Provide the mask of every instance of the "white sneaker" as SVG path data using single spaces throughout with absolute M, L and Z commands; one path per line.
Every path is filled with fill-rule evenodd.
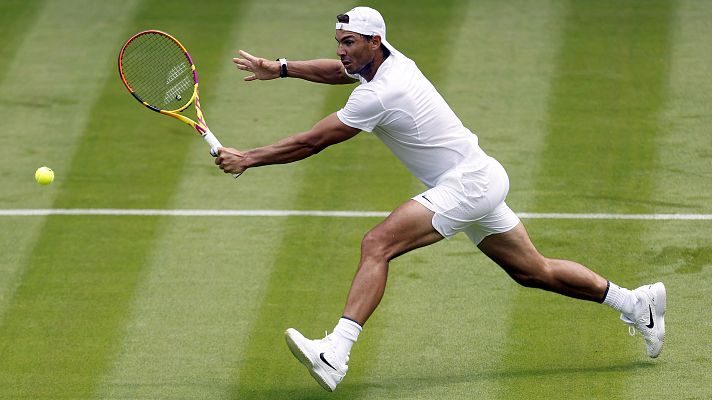
M 658 356 L 662 349 L 664 341 L 665 331 L 665 324 L 664 317 L 666 309 L 666 290 L 662 281 L 654 284 L 642 286 L 632 291 L 638 300 L 636 304 L 636 310 L 632 319 L 622 314 L 620 318 L 629 326 L 629 334 L 634 337 L 636 330 L 640 332 L 644 339 L 646 344 L 648 356 L 654 358 Z
M 325 389 L 329 391 L 334 391 L 336 387 L 344 377 L 348 369 L 348 354 L 343 361 L 337 354 L 328 336 L 321 340 L 311 340 L 306 338 L 299 332 L 292 328 L 288 328 L 285 333 L 285 338 L 288 346 L 294 356 L 304 365 L 315 380 Z

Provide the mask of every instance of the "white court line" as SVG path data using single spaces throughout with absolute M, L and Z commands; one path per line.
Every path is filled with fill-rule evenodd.
M 0 216 L 36 216 L 59 215 L 90 216 L 94 215 L 115 216 L 261 216 L 272 217 L 295 216 L 340 217 L 360 218 L 369 217 L 384 217 L 389 216 L 390 212 L 349 211 L 328 211 L 308 210 L 304 211 L 292 210 L 206 210 L 186 209 L 172 210 L 150 209 L 6 209 L 0 211 Z
M 526 219 L 585 219 L 608 220 L 712 220 L 712 214 L 630 214 L 594 213 L 589 214 L 569 213 L 528 213 L 525 212 L 516 214 L 521 218 Z
M 306 210 L 302 211 L 294 210 L 207 210 L 185 209 L 179 210 L 143 209 L 0 209 L 0 216 L 46 216 L 51 215 L 98 216 L 224 216 L 228 217 L 241 216 L 253 216 L 274 217 L 297 216 L 351 218 L 384 217 L 389 216 L 389 212 L 377 211 L 334 211 Z M 712 220 L 712 214 L 624 214 L 602 213 L 531 213 L 524 212 L 516 214 L 522 219 L 564 219 L 587 220 Z

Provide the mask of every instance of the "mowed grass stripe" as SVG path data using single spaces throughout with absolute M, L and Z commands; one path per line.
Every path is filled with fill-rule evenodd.
M 712 326 L 709 309 L 709 300 L 712 296 L 712 246 L 709 241 L 712 224 L 681 223 L 646 224 L 645 235 L 649 243 L 643 257 L 644 263 L 653 267 L 640 272 L 650 279 L 663 279 L 668 289 L 669 299 L 665 349 L 660 360 L 665 363 L 663 368 L 656 369 L 656 379 L 652 381 L 643 376 L 629 381 L 627 390 L 641 398 L 655 397 L 667 392 L 669 398 L 712 399 L 712 342 L 707 339 Z M 709 200 L 712 196 L 712 142 L 709 128 L 712 124 L 712 115 L 709 111 L 712 98 L 712 44 L 709 40 L 712 35 L 712 2 L 679 1 L 672 31 L 673 45 L 670 78 L 667 82 L 669 97 L 660 121 L 664 131 L 658 138 L 660 167 L 656 169 L 654 177 L 656 198 L 671 205 L 664 210 L 706 212 L 712 208 Z
M 229 399 L 234 383 L 234 370 L 239 365 L 243 345 L 248 333 L 255 309 L 260 304 L 264 282 L 268 276 L 274 240 L 279 238 L 284 221 L 278 219 L 256 220 L 225 224 L 223 218 L 210 217 L 191 220 L 174 218 L 164 224 L 160 238 L 155 241 L 155 249 L 147 261 L 147 267 L 138 286 L 135 301 L 130 305 L 131 315 L 116 361 L 98 388 L 96 398 L 156 399 L 178 398 L 183 399 Z
M 87 41 L 93 35 L 103 38 L 110 37 L 98 27 L 93 27 L 84 32 L 68 29 L 65 22 L 69 15 L 62 5 L 57 3 L 8 1 L 0 4 L 0 32 L 3 38 L 0 50 L 3 67 L 0 72 L 0 93 L 4 94 L 0 102 L 0 114 L 6 134 L 0 136 L 0 147 L 4 155 L 0 158 L 0 176 L 3 182 L 3 189 L 0 193 L 0 203 L 4 207 L 22 206 L 51 207 L 56 191 L 36 184 L 32 177 L 35 169 L 43 163 L 62 170 L 69 157 L 66 152 L 71 150 L 77 135 L 76 131 L 82 129 L 94 96 L 76 96 L 76 86 L 81 83 L 92 89 L 101 83 L 102 77 L 86 78 L 87 73 L 101 63 L 90 62 L 80 66 L 73 66 L 75 43 Z M 0 320 L 14 290 L 44 219 L 29 220 L 4 220 L 0 237 L 0 279 Z M 82 51 L 93 57 L 103 54 L 104 50 L 98 42 L 82 46 Z M 101 15 L 103 8 L 98 7 L 99 21 L 107 21 Z M 69 130 L 60 135 L 52 134 L 62 128 Z M 84 22 L 95 19 L 87 16 Z
M 1 385 L 9 397 L 87 398 L 93 393 L 96 382 L 104 373 L 117 349 L 134 290 L 161 225 L 161 219 L 83 218 L 68 220 L 61 217 L 49 217 L 29 260 L 23 279 L 6 313 L 0 333 L 3 351 L 0 369 L 7 384 Z M 149 26 L 170 31 L 192 32 L 182 38 L 189 46 L 191 39 L 205 44 L 195 56 L 208 60 L 226 37 L 233 2 L 196 6 L 187 1 L 169 8 L 147 2 L 137 11 L 132 22 L 116 24 L 116 15 L 124 15 L 118 10 L 105 10 L 100 15 L 111 16 L 111 26 L 116 37 L 103 43 L 105 67 L 112 74 L 102 87 L 91 111 L 91 115 L 54 206 L 71 207 L 92 204 L 131 207 L 165 207 L 176 187 L 179 176 L 156 178 L 145 171 L 170 169 L 181 162 L 187 143 L 183 140 L 165 140 L 160 148 L 163 157 L 155 157 L 156 147 L 155 132 L 185 132 L 186 127 L 174 121 L 166 121 L 140 106 L 126 94 L 116 75 L 115 59 L 118 49 L 128 35 Z M 94 6 L 83 8 L 77 5 L 68 10 L 96 19 Z M 86 32 L 92 21 L 70 26 Z M 123 3 L 119 10 L 131 12 Z M 95 35 L 84 40 L 97 40 Z
M 43 191 L 32 180 L 32 173 L 39 162 L 47 162 L 62 174 L 75 149 L 77 138 L 85 128 L 99 88 L 109 74 L 97 72 L 112 64 L 113 54 L 103 43 L 117 38 L 117 32 L 105 28 L 111 24 L 121 28 L 132 11 L 133 3 L 97 5 L 75 13 L 88 3 L 81 1 L 27 3 L 28 10 L 16 10 L 19 22 L 29 13 L 38 13 L 31 24 L 27 19 L 27 31 L 13 58 L 5 60 L 5 75 L 1 85 L 5 100 L 0 108 L 7 132 L 14 132 L 0 138 L 1 147 L 7 151 L 0 161 L 5 183 L 1 198 L 4 205 L 51 206 L 61 183 L 61 174 L 54 186 Z M 53 316 L 63 306 L 61 297 L 52 297 L 62 289 L 55 285 L 53 290 L 33 292 L 37 288 L 33 265 L 39 261 L 51 266 L 63 258 L 63 250 L 49 245 L 55 253 L 37 254 L 36 250 L 55 238 L 40 233 L 45 219 L 31 221 L 14 220 L 3 224 L 3 247 L 7 247 L 7 257 L 3 257 L 2 301 L 0 307 L 0 398 L 54 398 L 53 385 L 73 386 L 76 382 L 71 375 L 71 368 L 65 370 L 61 354 L 52 347 L 62 341 L 65 347 L 73 342 L 70 331 L 77 329 L 63 319 L 67 314 Z M 59 340 L 47 342 L 45 335 L 53 336 Z M 41 319 L 33 311 L 39 310 L 47 319 Z M 59 284 L 61 275 L 51 277 Z M 85 308 L 81 305 L 76 312 L 81 314 Z M 72 364 L 80 365 L 80 360 L 75 360 Z M 61 330 L 67 335 L 56 335 Z
M 315 259 L 313 248 L 323 248 L 323 239 L 331 235 L 355 241 L 354 233 L 367 223 L 342 224 L 337 231 L 328 232 L 324 226 L 308 219 L 290 217 L 285 220 L 279 242 L 274 243 L 275 248 L 269 277 L 264 287 L 260 304 L 254 316 L 236 375 L 236 383 L 231 397 L 243 399 L 286 399 L 301 396 L 323 395 L 322 391 L 298 365 L 285 345 L 282 332 L 290 326 L 301 327 L 304 321 L 312 322 L 318 317 L 312 314 L 305 318 L 306 310 L 315 310 L 327 326 L 332 325 L 338 316 L 341 299 L 318 308 L 310 301 L 315 291 L 331 294 L 335 286 L 347 290 L 332 274 L 316 274 L 324 264 L 331 264 L 334 270 L 339 270 L 341 262 L 353 264 L 355 255 L 343 244 L 329 244 L 333 248 L 340 248 L 342 257 L 336 259 L 329 254 Z M 283 169 L 296 169 L 298 173 L 288 192 L 290 209 L 308 209 L 310 204 L 319 204 L 323 207 L 336 207 L 331 198 L 337 190 L 338 179 L 329 179 L 329 174 L 320 176 L 324 186 L 307 194 L 305 186 L 313 183 L 315 171 L 326 166 L 319 161 L 335 149 L 328 149 L 314 157 L 293 165 L 269 167 Z M 304 8 L 305 15 L 300 14 L 300 25 L 294 25 L 293 41 L 302 42 L 306 36 L 318 41 L 320 58 L 335 58 L 334 24 L 336 15 L 353 7 L 351 2 L 331 2 L 328 7 L 313 4 Z M 346 98 L 350 86 L 342 87 L 325 87 L 313 109 L 299 107 L 286 109 L 286 113 L 298 113 L 311 116 L 301 129 L 283 132 L 282 136 L 307 129 L 327 114 L 338 110 L 333 98 L 335 91 Z M 271 14 L 290 19 L 295 10 L 284 13 L 281 6 Z M 299 85 L 299 90 L 309 90 L 312 84 L 296 81 L 287 81 L 291 85 Z M 289 43 L 283 43 L 279 54 L 291 54 Z M 312 58 L 295 52 L 290 58 L 295 59 Z M 287 102 L 300 104 L 298 95 Z M 257 170 L 248 172 L 255 176 L 263 173 Z M 326 168 L 340 167 L 345 170 L 345 165 L 331 165 Z M 307 195 L 314 203 L 303 201 Z M 315 52 L 304 48 L 304 52 Z
M 4 94 L 0 102 L 0 114 L 6 134 L 0 136 L 0 147 L 4 155 L 0 158 L 0 176 L 3 182 L 0 200 L 1 207 L 51 207 L 63 180 L 63 175 L 75 149 L 77 138 L 85 127 L 98 89 L 108 74 L 95 73 L 106 69 L 108 51 L 101 42 L 114 39 L 114 31 L 105 29 L 107 25 L 114 22 L 106 16 L 114 12 L 116 5 L 102 5 L 90 8 L 75 20 L 86 25 L 84 30 L 75 29 L 66 23 L 74 17 L 73 10 L 87 4 L 82 1 L 58 2 L 2 2 L 0 16 L 4 21 L 0 30 L 5 32 L 2 48 L 3 69 L 0 73 L 0 92 Z M 8 221 L 3 227 L 2 246 L 7 248 L 6 257 L 0 258 L 0 300 L 0 318 L 4 312 L 25 266 L 43 223 L 43 218 L 30 221 Z M 49 187 L 40 187 L 33 179 L 34 170 L 43 164 L 51 166 L 57 173 L 56 183 Z M 129 13 L 132 3 L 127 2 L 121 9 Z M 118 13 L 115 23 L 121 23 L 124 12 Z
M 712 2 L 680 1 L 674 27 L 674 46 L 670 77 L 668 83 L 669 97 L 660 123 L 664 133 L 658 137 L 656 143 L 659 149 L 660 168 L 655 171 L 655 196 L 664 206 L 655 207 L 661 212 L 684 212 L 707 213 L 712 209 L 712 185 L 708 184 L 712 181 L 712 136 L 709 131 L 712 124 L 712 113 L 709 112 L 712 101 L 712 67 L 712 44 L 709 40 L 712 27 L 706 23 L 712 16 Z
M 368 391 L 372 398 L 434 399 L 494 398 L 501 389 L 502 381 L 497 372 L 508 345 L 505 334 L 515 285 L 495 264 L 481 254 L 463 234 L 404 256 L 392 263 L 387 300 L 379 311 L 379 321 L 388 325 L 379 341 L 380 351 L 375 353 L 372 369 L 385 379 L 378 379 L 378 386 Z M 554 2 L 502 1 L 476 1 L 458 10 L 458 16 L 464 23 L 459 24 L 450 44 L 450 50 L 443 58 L 454 62 L 441 66 L 437 87 L 465 124 L 478 135 L 483 150 L 499 159 L 507 169 L 513 184 L 508 201 L 518 205 L 517 211 L 529 203 L 531 172 L 530 163 L 543 141 L 550 79 L 554 68 L 551 63 L 557 49 L 563 8 Z
M 14 56 L 23 43 L 25 37 L 34 25 L 33 23 L 39 12 L 43 7 L 45 2 L 40 0 L 29 3 L 22 0 L 4 0 L 0 5 L 0 35 L 3 39 L 0 43 L 0 59 L 5 61 L 12 60 Z M 9 68 L 2 68 L 0 71 L 0 83 L 2 83 L 8 72 Z
M 661 131 L 659 113 L 665 101 L 665 85 L 670 59 L 670 15 L 674 6 L 668 1 L 647 2 L 645 9 L 634 3 L 606 2 L 591 3 L 571 1 L 562 47 L 558 62 L 558 76 L 552 84 L 549 114 L 547 143 L 541 155 L 537 173 L 537 208 L 529 211 L 543 211 L 554 208 L 559 212 L 617 212 L 640 213 L 650 212 L 658 203 L 652 195 L 651 178 L 658 157 L 656 141 Z
M 253 398 L 280 398 L 284 374 L 292 372 L 286 366 L 293 363 L 282 338 L 283 326 L 267 330 L 260 323 L 264 302 L 271 302 L 267 285 L 272 276 L 284 273 L 274 269 L 277 259 L 283 256 L 280 244 L 285 238 L 285 232 L 293 233 L 305 219 L 276 220 L 279 229 L 271 230 L 266 229 L 272 222 L 246 221 L 247 228 L 254 226 L 259 237 L 246 237 L 243 243 L 230 251 L 237 268 L 248 271 L 255 286 L 245 292 L 255 294 L 244 300 L 245 308 L 239 316 L 242 325 L 234 333 L 242 336 L 235 343 L 239 357 L 233 377 L 232 399 L 250 397 L 241 387 L 250 385 L 260 386 L 265 392 L 257 394 Z M 224 142 L 239 148 L 265 145 L 290 134 L 308 129 L 321 117 L 324 98 L 330 87 L 290 79 L 267 82 L 244 83 L 240 81 L 246 74 L 237 70 L 233 75 L 240 79 L 233 83 L 233 91 L 226 90 L 222 98 L 238 98 L 237 106 L 225 115 L 241 117 L 232 120 L 233 131 L 226 134 Z M 244 23 L 244 33 L 238 47 L 259 56 L 274 58 L 281 56 L 291 60 L 334 57 L 333 21 L 336 14 L 348 8 L 351 4 L 331 2 L 328 8 L 321 1 L 309 1 L 295 8 L 290 4 L 274 2 L 253 2 Z M 231 207 L 294 207 L 302 179 L 308 169 L 302 162 L 288 166 L 275 166 L 250 170 L 236 182 L 220 181 L 220 190 Z M 251 352 L 254 336 L 272 339 L 274 344 L 256 356 Z M 265 373 L 266 360 L 282 360 L 280 373 Z M 264 34 L 278 31 L 295 32 L 287 37 Z M 260 371 L 254 375 L 246 375 L 241 372 L 247 368 Z M 253 260 L 246 258 L 253 252 L 260 257 Z M 276 311 L 270 319 L 276 319 L 282 314 Z M 301 250 L 297 248 L 293 256 L 299 258 Z M 348 232 L 352 225 L 346 225 L 341 229 Z M 291 374 L 292 378 L 304 378 L 300 375 Z M 232 225 L 234 229 L 242 229 L 240 225 Z
M 175 219 L 161 233 L 133 306 L 132 315 L 119 357 L 100 389 L 98 397 L 193 398 L 229 398 L 238 377 L 234 370 L 244 363 L 241 357 L 251 329 L 255 311 L 264 299 L 263 289 L 271 270 L 285 224 L 281 219 L 228 220 L 224 218 L 207 218 L 198 221 Z M 205 73 L 200 59 L 196 59 L 202 86 L 203 108 L 210 127 L 226 146 L 241 148 L 264 145 L 294 131 L 308 128 L 319 115 L 326 87 L 287 80 L 264 82 L 243 82 L 245 73 L 237 70 L 230 59 L 241 48 L 269 59 L 283 56 L 293 60 L 299 56 L 324 57 L 331 54 L 318 52 L 332 46 L 332 37 L 318 38 L 324 30 L 321 25 L 304 26 L 304 18 L 284 18 L 295 15 L 295 8 L 288 3 L 252 1 L 241 6 L 241 11 L 232 24 L 230 53 L 224 53 L 217 63 L 218 74 Z M 236 180 L 224 174 L 214 164 L 203 141 L 187 131 L 181 139 L 191 143 L 182 169 L 169 172 L 183 176 L 170 207 L 252 208 L 268 206 L 276 208 L 290 207 L 301 169 L 280 167 L 253 169 Z M 326 19 L 312 13 L 322 5 L 318 1 L 301 4 L 298 9 L 310 18 Z M 284 36 L 267 33 L 299 31 L 303 35 L 285 45 Z
M 104 379 L 96 397 L 103 398 L 228 398 L 234 384 L 234 368 L 239 365 L 243 343 L 246 339 L 254 311 L 262 299 L 262 289 L 272 263 L 274 241 L 279 241 L 282 224 L 280 220 L 227 221 L 223 218 L 202 218 L 195 220 L 175 218 L 160 233 L 131 308 L 131 316 L 119 355 L 111 371 Z M 254 2 L 242 3 L 233 15 L 227 41 L 211 73 L 201 73 L 201 81 L 214 83 L 203 89 L 203 104 L 210 112 L 208 121 L 214 131 L 219 132 L 219 126 L 229 128 L 240 122 L 235 120 L 237 102 L 253 87 L 239 87 L 242 73 L 237 72 L 230 61 L 231 51 L 246 42 L 255 44 L 248 33 L 275 23 L 262 18 L 271 6 Z M 186 137 L 191 146 L 189 159 L 181 174 L 184 178 L 171 202 L 175 205 L 190 204 L 201 201 L 224 206 L 245 196 L 236 196 L 229 190 L 249 185 L 242 180 L 236 182 L 213 166 L 204 145 L 198 138 Z M 241 132 L 240 140 L 256 140 L 252 135 L 258 136 L 265 133 L 260 126 L 253 130 Z
M 0 160 L 0 166 L 7 189 L 0 192 L 0 203 L 5 207 L 15 204 L 25 207 L 50 206 L 65 183 L 70 160 L 76 150 L 77 139 L 86 128 L 89 118 L 89 110 L 97 99 L 100 88 L 116 65 L 106 44 L 117 41 L 118 35 L 111 27 L 113 22 L 106 17 L 106 13 L 114 13 L 115 9 L 107 5 L 96 5 L 87 1 L 66 0 L 45 3 L 34 23 L 14 57 L 6 61 L 5 68 L 7 74 L 1 85 L 3 98 L 0 102 L 4 128 L 9 134 L 0 136 L 0 143 L 5 155 Z M 44 164 L 55 170 L 56 176 L 52 187 L 41 188 L 32 179 L 34 170 Z M 74 18 L 87 25 L 84 29 L 70 27 L 67 21 Z M 129 1 L 118 15 L 123 16 L 130 12 L 135 2 Z M 72 13 L 82 10 L 75 18 Z M 32 1 L 26 5 L 32 7 Z
M 510 186 L 507 202 L 516 212 L 528 211 L 534 206 L 534 198 L 529 194 L 536 189 L 533 166 L 538 160 L 546 138 L 548 103 L 555 66 L 552 62 L 559 48 L 565 3 L 557 1 L 477 1 L 471 8 L 470 14 L 463 16 L 469 23 L 463 24 L 460 40 L 455 44 L 457 61 L 447 67 L 447 84 L 439 87 L 463 121 L 479 138 L 481 147 L 504 165 L 509 176 Z
M 324 330 L 331 330 L 341 314 L 346 295 L 359 258 L 360 239 L 379 219 L 358 221 L 305 219 L 290 217 L 265 294 L 265 298 L 254 325 L 239 374 L 235 398 L 269 398 L 322 397 L 326 395 L 287 350 L 281 333 L 288 327 L 296 327 L 309 337 L 321 337 Z M 291 206 L 295 209 L 393 209 L 421 189 L 416 182 L 379 141 L 369 133 L 362 133 L 354 139 L 326 150 L 317 156 L 302 162 L 304 170 L 298 195 Z M 440 70 L 447 59 L 446 46 L 448 35 L 457 30 L 457 19 L 463 3 L 455 1 L 445 1 L 435 5 L 421 1 L 406 8 L 395 2 L 372 4 L 382 12 L 387 22 L 389 41 L 419 63 L 426 70 Z M 352 353 L 349 376 L 332 397 L 341 398 L 369 397 L 369 389 L 381 383 L 380 371 L 374 369 L 374 352 L 380 348 L 379 339 L 385 332 L 382 320 L 377 313 L 365 328 L 364 333 Z M 343 106 L 353 86 L 333 87 L 322 106 L 323 116 L 336 111 Z M 328 27 L 325 34 L 331 35 L 335 15 L 351 8 L 350 4 L 332 7 L 326 18 L 318 22 Z M 410 36 L 426 30 L 431 33 L 419 37 L 420 43 L 407 41 Z M 445 28 L 436 32 L 428 29 L 434 24 Z
M 669 36 L 674 7 L 667 2 L 650 2 L 642 9 L 635 4 L 612 1 L 590 2 L 570 1 L 563 32 L 562 45 L 557 62 L 557 76 L 553 79 L 549 108 L 549 131 L 535 177 L 537 185 L 535 211 L 548 209 L 608 211 L 640 213 L 650 210 L 655 200 L 650 172 L 656 167 L 657 149 L 654 141 L 661 132 L 657 124 L 665 99 L 665 90 L 671 46 Z M 505 356 L 502 368 L 512 374 L 501 394 L 502 399 L 527 393 L 532 398 L 556 398 L 564 389 L 570 398 L 615 397 L 627 390 L 628 379 L 656 376 L 654 364 L 647 364 L 641 338 L 628 338 L 615 312 L 606 307 L 529 289 L 520 289 L 514 303 L 508 330 L 509 351 Z M 579 261 L 619 284 L 634 288 L 647 282 L 641 281 L 640 270 L 652 271 L 639 259 L 647 245 L 643 223 L 633 221 L 576 223 L 564 221 L 528 221 L 527 225 L 535 243 L 544 254 Z
M 283 57 L 292 60 L 334 57 L 335 42 L 330 25 L 332 9 L 340 9 L 339 2 L 325 7 L 324 1 L 312 0 L 296 8 L 288 3 L 251 1 L 239 23 L 239 31 L 230 46 L 231 51 L 220 60 L 221 72 L 218 77 L 201 74 L 201 81 L 218 80 L 216 87 L 200 92 L 211 96 L 202 103 L 209 125 L 225 146 L 241 149 L 248 149 L 272 143 L 290 134 L 309 129 L 322 115 L 323 99 L 330 89 L 327 85 L 314 84 L 294 79 L 281 79 L 247 82 L 243 80 L 248 74 L 237 69 L 231 60 L 242 49 L 256 56 L 272 59 Z M 236 180 L 216 167 L 204 141 L 192 137 L 190 151 L 182 170 L 173 172 L 182 174 L 181 194 L 173 199 L 172 208 L 255 209 L 292 209 L 294 197 L 305 169 L 304 163 L 293 164 L 287 167 L 280 165 L 251 169 Z M 287 35 L 278 35 L 273 32 L 291 32 Z M 316 9 L 322 11 L 317 15 L 312 15 Z

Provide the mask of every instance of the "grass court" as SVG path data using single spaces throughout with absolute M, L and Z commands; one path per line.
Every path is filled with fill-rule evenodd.
M 1 211 L 48 209 L 262 210 L 389 211 L 423 189 L 377 139 L 366 133 L 300 163 L 251 169 L 235 182 L 214 166 L 207 147 L 187 126 L 144 109 L 128 94 L 117 75 L 116 57 L 126 38 L 143 29 L 160 29 L 175 35 L 190 50 L 200 75 L 202 104 L 208 124 L 225 145 L 240 148 L 261 146 L 306 129 L 344 104 L 353 86 L 328 87 L 290 79 L 245 83 L 230 60 L 241 48 L 268 59 L 335 58 L 334 17 L 356 5 L 372 5 L 385 16 L 389 41 L 416 62 L 468 127 L 478 134 L 482 148 L 506 166 L 512 184 L 507 203 L 518 213 L 712 214 L 712 2 L 691 0 L 381 1 L 163 1 L 1 0 L 0 5 L 0 120 L 0 183 L 0 399 L 588 399 L 712 399 L 712 241 L 712 220 L 524 219 L 533 241 L 545 255 L 575 259 L 629 289 L 661 279 L 668 288 L 667 343 L 659 359 L 648 359 L 639 335 L 632 339 L 614 311 L 602 306 L 519 287 L 462 236 L 402 256 L 392 263 L 386 296 L 352 351 L 349 373 L 334 394 L 325 393 L 290 354 L 281 335 L 290 326 L 317 338 L 336 324 L 358 261 L 360 238 L 381 218 L 209 216 L 18 215 Z M 40 187 L 32 179 L 36 167 L 48 165 L 58 174 L 52 186 Z

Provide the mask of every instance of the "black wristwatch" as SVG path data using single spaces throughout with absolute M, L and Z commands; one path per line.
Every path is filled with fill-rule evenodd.
M 280 75 L 279 73 L 280 78 L 284 78 L 288 77 L 288 68 L 287 70 L 288 64 L 286 58 L 278 58 L 280 59 L 275 60 L 280 62 Z

